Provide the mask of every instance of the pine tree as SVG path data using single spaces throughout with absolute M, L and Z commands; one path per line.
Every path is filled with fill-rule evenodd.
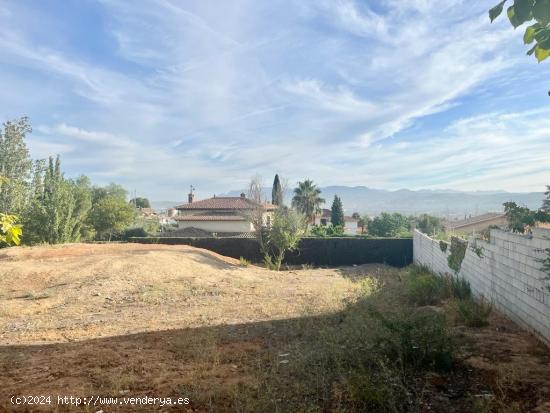
M 281 184 L 279 178 L 278 174 L 276 174 L 274 180 L 272 190 L 272 203 L 273 205 L 282 206 L 283 204 L 283 193 Z
M 341 199 L 336 195 L 335 196 L 332 204 L 331 211 L 331 222 L 333 226 L 343 226 L 345 225 L 345 221 L 343 207 Z
M 29 152 L 24 141 L 26 133 L 30 133 L 32 130 L 27 118 L 23 117 L 18 120 L 5 122 L 3 134 L 0 131 L 0 175 L 7 178 L 7 182 L 0 187 L 0 212 L 15 214 L 19 214 L 24 208 L 25 201 L 27 197 L 28 183 L 32 166 L 32 160 L 30 159 Z

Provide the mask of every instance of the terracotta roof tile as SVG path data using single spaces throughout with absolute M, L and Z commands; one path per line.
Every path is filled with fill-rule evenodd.
M 179 221 L 245 221 L 244 217 L 236 215 L 183 215 L 174 217 L 174 220 Z
M 259 205 L 254 201 L 246 198 L 236 197 L 216 197 L 176 206 L 176 209 L 181 210 L 248 210 L 256 208 Z M 273 210 L 277 208 L 274 204 L 266 203 L 262 204 L 266 210 Z
M 446 228 L 451 229 L 456 229 L 473 224 L 479 223 L 487 221 L 505 217 L 505 213 L 488 213 L 462 220 L 448 222 L 446 225 Z

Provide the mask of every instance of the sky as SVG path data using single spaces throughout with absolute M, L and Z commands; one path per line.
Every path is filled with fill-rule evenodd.
M 550 179 L 550 62 L 537 63 L 533 57 L 526 57 L 521 27 L 514 31 L 504 15 L 491 25 L 486 11 L 498 1 L 457 0 L 272 0 L 193 1 L 177 0 L 0 0 L 0 121 L 29 116 L 34 130 L 26 139 L 33 159 L 59 154 L 67 177 L 86 174 L 98 185 L 114 182 L 153 200 L 184 200 L 191 184 L 200 198 L 245 187 L 252 176 L 259 174 L 269 186 L 277 172 L 291 185 L 308 177 L 320 185 L 359 185 L 383 189 L 426 189 L 542 191 Z

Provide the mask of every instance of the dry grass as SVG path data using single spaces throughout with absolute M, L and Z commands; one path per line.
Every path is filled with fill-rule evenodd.
M 451 371 L 445 373 L 405 369 L 376 351 L 377 338 L 383 333 L 379 321 L 371 316 L 371 308 L 398 320 L 416 311 L 405 291 L 407 271 L 373 265 L 333 269 L 306 268 L 275 273 L 206 251 L 183 246 L 141 245 L 73 245 L 60 247 L 11 249 L 3 254 L 0 275 L 0 335 L 0 411 L 31 411 L 9 405 L 8 396 L 15 394 L 190 397 L 192 406 L 175 408 L 103 406 L 103 412 L 158 411 L 231 412 L 458 412 L 471 411 L 496 412 L 502 405 L 517 406 L 520 412 L 543 406 L 550 395 L 549 379 L 546 374 L 550 360 L 546 349 L 496 312 L 489 317 L 489 325 L 483 328 L 453 327 L 462 344 Z M 96 411 L 100 408 L 43 406 L 32 411 Z M 450 310 L 445 306 L 423 308 L 441 315 Z M 490 401 L 480 403 L 480 395 Z
M 253 266 L 241 267 L 239 261 L 204 250 L 183 246 L 125 244 L 103 245 L 74 244 L 55 247 L 24 248 L 5 250 L 0 275 L 0 344 L 21 344 L 61 342 L 168 329 L 240 323 L 300 316 L 306 304 L 319 312 L 337 310 L 341 305 L 341 298 L 353 296 L 357 288 L 356 284 L 331 270 L 309 271 L 300 270 L 278 273 Z

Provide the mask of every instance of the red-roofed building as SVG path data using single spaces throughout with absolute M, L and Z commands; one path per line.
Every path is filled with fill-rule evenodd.
M 178 229 L 194 228 L 214 233 L 246 233 L 255 231 L 253 225 L 248 218 L 252 212 L 258 209 L 263 210 L 264 220 L 267 224 L 271 219 L 272 212 L 276 210 L 277 206 L 269 203 L 259 203 L 247 198 L 244 193 L 239 197 L 214 197 L 198 201 L 194 201 L 194 194 L 192 189 L 188 196 L 188 203 L 176 206 L 177 214 L 174 219 L 178 224 Z

